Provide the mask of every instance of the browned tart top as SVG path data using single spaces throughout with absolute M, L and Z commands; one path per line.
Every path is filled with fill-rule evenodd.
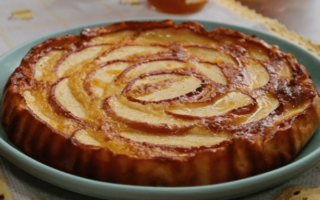
M 232 30 L 217 28 L 210 32 L 206 31 L 200 24 L 193 22 L 186 22 L 178 25 L 168 20 L 157 22 L 124 22 L 102 27 L 83 30 L 79 36 L 71 35 L 49 39 L 33 48 L 27 55 L 11 77 L 6 87 L 8 91 L 20 94 L 30 111 L 44 123 L 72 140 L 74 144 L 91 148 L 107 148 L 112 151 L 135 157 L 169 157 L 178 160 L 202 151 L 213 150 L 237 138 L 262 141 L 271 136 L 284 127 L 291 126 L 295 118 L 305 112 L 318 98 L 317 90 L 305 68 L 290 54 L 281 52 L 278 47 L 267 44 L 254 36 L 249 36 Z

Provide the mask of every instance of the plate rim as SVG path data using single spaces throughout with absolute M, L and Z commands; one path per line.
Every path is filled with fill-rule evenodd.
M 281 183 L 273 178 L 282 173 L 284 182 L 305 171 L 317 163 L 320 159 L 320 148 L 318 147 L 310 153 L 303 157 L 284 166 L 274 170 L 243 179 L 217 184 L 202 186 L 174 187 L 165 187 L 137 186 L 103 182 L 89 179 L 61 171 L 46 165 L 28 156 L 14 147 L 6 141 L 0 135 L 0 153 L 2 156 L 21 169 L 34 176 L 62 188 L 78 193 L 94 197 L 103 198 L 107 197 L 126 198 L 133 198 L 146 199 L 153 195 L 155 199 L 168 199 L 169 195 L 172 199 L 192 196 L 201 199 L 206 198 L 211 195 L 221 198 L 229 198 L 242 196 L 268 188 L 263 186 L 258 186 L 262 179 L 269 182 L 269 187 Z M 51 37 L 55 37 L 72 33 L 87 28 L 101 26 L 124 21 L 134 21 L 165 20 L 169 18 L 136 18 L 138 19 L 111 20 L 79 26 L 58 31 L 35 38 L 17 46 L 11 50 L 5 53 L 0 56 L 0 64 L 3 64 L 4 60 L 15 52 L 32 45 L 43 41 Z M 320 65 L 320 59 L 311 53 L 301 47 L 281 38 L 262 31 L 236 25 L 206 20 L 187 19 L 177 18 L 172 18 L 177 24 L 186 21 L 195 21 L 204 24 L 208 23 L 214 26 L 220 26 L 230 28 L 242 32 L 247 32 L 277 40 L 297 50 L 302 52 L 316 60 Z M 244 192 L 243 189 L 250 186 L 254 186 L 251 191 Z M 231 192 L 228 188 L 232 188 L 233 194 L 226 195 L 225 192 Z M 97 187 L 99 188 L 95 191 L 91 190 Z M 57 178 L 53 182 L 51 178 Z M 86 188 L 89 184 L 91 187 Z M 78 187 L 82 188 L 80 191 Z

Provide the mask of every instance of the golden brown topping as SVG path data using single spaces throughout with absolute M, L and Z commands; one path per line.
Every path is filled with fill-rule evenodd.
M 28 104 L 32 108 L 29 94 L 39 92 L 45 87 L 53 86 L 49 96 L 32 96 L 35 101 L 48 99 L 52 110 L 62 117 L 75 122 L 77 128 L 91 127 L 99 131 L 106 123 L 119 133 L 126 132 L 126 136 L 132 131 L 151 135 L 160 130 L 165 132 L 189 134 L 199 134 L 187 130 L 190 125 L 210 129 L 213 133 L 227 132 L 231 138 L 234 133 L 247 135 L 259 133 L 264 127 L 275 123 L 283 114 L 280 110 L 293 108 L 297 105 L 303 103 L 307 105 L 311 103 L 316 94 L 313 87 L 308 83 L 308 77 L 303 69 L 292 56 L 280 52 L 277 47 L 271 46 L 252 36 L 246 36 L 237 32 L 220 28 L 208 33 L 200 25 L 190 22 L 175 26 L 170 20 L 157 23 L 131 22 L 118 24 L 84 31 L 77 39 L 71 37 L 52 39 L 34 48 L 25 59 L 20 68 L 25 72 L 29 70 L 35 71 L 28 78 L 29 87 L 25 87 L 24 93 L 28 91 Z M 252 128 L 248 131 L 239 131 L 245 125 Z M 61 42 L 68 39 L 67 43 L 61 48 Z M 54 124 L 51 119 L 48 123 L 57 128 Z M 30 70 L 30 61 L 35 63 Z M 80 43 L 81 39 L 89 42 Z M 95 138 L 93 132 L 91 137 Z
M 241 178 L 273 168 L 279 163 L 285 163 L 302 147 L 314 130 L 319 120 L 318 93 L 305 68 L 297 62 L 293 55 L 281 52 L 278 47 L 269 45 L 254 36 L 248 36 L 230 29 L 218 28 L 208 32 L 199 23 L 187 22 L 178 25 L 169 20 L 159 22 L 124 22 L 107 26 L 84 30 L 79 36 L 67 36 L 50 39 L 32 49 L 27 55 L 9 80 L 6 89 L 19 97 L 16 103 L 22 101 L 28 111 L 58 137 L 76 149 L 90 149 L 84 155 L 93 155 L 92 160 L 102 160 L 107 167 L 110 158 L 124 168 L 124 162 L 136 162 L 136 159 L 153 159 L 154 163 L 147 165 L 152 169 L 151 165 L 160 166 L 159 173 L 154 180 L 169 175 L 162 175 L 167 161 L 175 167 L 188 160 L 188 166 L 200 167 L 199 163 L 206 163 L 210 174 L 209 166 L 217 170 L 228 164 L 233 156 L 238 159 L 234 164 L 235 177 L 230 173 L 208 180 L 204 177 L 195 174 L 200 184 L 220 182 Z M 5 108 L 17 111 L 4 111 L 13 115 L 2 120 L 9 129 L 15 130 L 13 120 L 26 120 L 15 115 L 21 107 L 9 103 L 5 97 Z M 311 119 L 315 122 L 307 128 L 308 135 L 304 136 L 295 124 L 301 124 Z M 165 185 L 196 184 L 190 174 L 190 183 L 182 181 L 171 182 L 166 179 Z M 281 134 L 291 138 L 283 147 L 277 143 Z M 257 171 L 251 170 L 251 158 L 256 159 Z M 22 141 L 19 131 L 15 131 L 14 141 Z M 271 155 L 277 155 L 278 160 L 274 161 Z M 70 158 L 76 154 L 72 149 Z M 296 142 L 296 138 L 302 138 L 300 142 Z M 216 161 L 222 164 L 216 166 Z M 55 146 L 54 152 L 59 151 Z

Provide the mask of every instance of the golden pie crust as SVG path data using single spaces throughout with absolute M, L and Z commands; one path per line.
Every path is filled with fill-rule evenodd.
M 319 125 L 319 99 L 317 90 L 305 67 L 298 63 L 292 54 L 281 52 L 277 46 L 268 44 L 256 37 L 219 27 L 209 32 L 196 22 L 187 22 L 176 24 L 170 20 L 165 21 L 124 22 L 83 30 L 80 35 L 70 35 L 49 39 L 31 49 L 8 80 L 3 94 L 2 122 L 10 140 L 27 155 L 55 168 L 81 176 L 98 180 L 124 184 L 158 186 L 190 186 L 220 183 L 245 178 L 280 167 L 290 162 L 306 143 Z

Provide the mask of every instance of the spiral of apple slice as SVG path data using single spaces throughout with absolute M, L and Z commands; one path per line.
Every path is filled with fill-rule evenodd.
M 160 134 L 148 134 L 137 131 L 138 132 L 120 132 L 119 134 L 124 137 L 132 140 L 141 142 L 145 142 L 149 144 L 165 145 L 178 146 L 190 147 L 193 146 L 210 146 L 216 144 L 217 144 L 228 138 L 228 134 L 224 133 L 215 133 L 215 137 L 212 137 L 212 133 L 210 134 L 196 134 L 190 133 L 192 134 L 176 135 L 165 135 L 167 136 L 162 138 Z M 201 129 L 197 131 L 206 132 L 205 130 Z
M 126 69 L 130 67 L 130 63 L 126 62 L 116 62 L 106 65 L 105 65 L 96 70 L 91 73 L 89 82 L 91 92 L 92 91 L 93 92 L 95 96 L 100 97 L 98 98 L 105 96 L 110 96 L 121 92 L 122 88 L 114 84 L 111 84 L 117 77 L 120 74 Z
M 68 84 L 69 84 L 69 80 L 68 78 L 64 78 L 64 79 L 59 80 L 53 88 L 52 86 L 52 90 L 50 98 L 51 98 L 54 104 L 54 107 L 62 111 L 65 115 L 69 115 L 70 117 L 78 119 L 78 120 L 86 118 L 86 112 L 84 107 L 76 98 L 73 94 Z M 69 112 L 73 114 L 71 116 L 69 113 Z
M 154 54 L 165 51 L 168 51 L 168 48 L 157 46 L 123 46 L 105 54 L 106 55 L 103 55 L 97 59 L 97 63 L 101 64 L 102 63 L 112 60 L 130 59 L 131 57 L 146 56 L 152 54 Z
M 139 79 L 133 83 L 130 93 L 134 95 L 133 98 L 139 101 L 147 101 L 152 102 L 173 99 L 189 93 L 196 90 L 201 84 L 202 80 L 199 79 L 193 76 L 185 76 L 177 74 L 178 75 L 172 74 L 159 74 L 151 76 L 146 76 L 143 78 Z
M 35 77 L 37 80 L 44 81 L 50 81 L 54 82 L 57 78 L 55 75 L 54 70 L 56 65 L 66 52 L 66 51 L 59 50 L 61 51 L 54 50 L 56 51 L 51 51 L 46 54 L 36 63 L 35 68 Z
M 193 63 L 198 71 L 202 74 L 206 76 L 213 81 L 221 84 L 226 85 L 227 84 L 227 80 L 225 76 L 222 72 L 220 68 L 215 65 L 210 64 L 206 63 Z
M 150 44 L 153 43 L 158 44 L 160 40 L 163 43 L 173 43 L 177 42 L 177 43 L 189 45 L 196 44 L 201 44 L 205 45 L 216 46 L 217 43 L 215 42 L 211 39 L 207 37 L 197 34 L 190 30 L 185 28 L 177 29 L 167 28 L 169 29 L 154 29 L 143 32 L 136 38 L 135 42 L 140 43 Z
M 85 130 L 79 130 L 74 133 L 73 137 L 78 143 L 86 145 L 95 146 L 101 146 L 101 144 L 99 142 L 89 135 L 89 133 Z
M 228 112 L 237 108 L 245 106 L 253 103 L 254 102 L 252 98 L 251 97 L 240 92 L 234 91 L 236 92 L 231 92 L 226 94 L 215 101 L 210 103 L 193 103 L 185 105 L 182 107 L 172 107 L 167 109 L 166 111 L 171 114 L 174 115 L 192 118 L 203 118 L 216 116 L 224 114 Z
M 124 42 L 124 41 L 129 39 L 130 41 L 131 36 L 132 36 L 136 33 L 133 31 L 129 30 L 125 30 L 123 31 L 122 31 L 106 34 L 102 36 L 94 37 L 88 42 L 89 44 L 94 45 L 115 43 L 115 42 L 119 44 L 120 43 Z
M 256 98 L 258 108 L 251 116 L 247 118 L 244 123 L 254 122 L 266 117 L 279 106 L 279 102 L 277 98 L 275 98 L 272 94 L 266 93 Z
M 263 86 L 268 83 L 269 79 L 269 74 L 267 70 L 265 68 L 260 62 L 252 60 L 250 60 L 246 65 L 246 66 L 249 70 L 251 74 L 250 78 L 249 79 L 249 88 L 251 89 L 255 89 Z
M 149 73 L 153 71 L 168 70 L 174 70 L 184 68 L 189 66 L 190 64 L 174 60 L 159 60 L 155 61 L 152 61 L 144 63 L 139 63 L 141 64 L 134 65 L 123 71 L 117 78 L 117 80 L 125 79 L 130 80 L 143 74 Z
M 67 56 L 59 66 L 58 64 L 57 72 L 57 76 L 60 77 L 65 77 L 74 74 L 87 64 L 94 60 L 97 56 L 111 47 L 110 45 L 103 45 L 99 46 L 94 46 L 85 48 L 81 51 L 75 52 Z
M 215 49 L 210 48 L 194 47 L 187 47 L 187 49 L 190 53 L 191 52 L 203 61 L 214 62 L 212 63 L 219 62 L 226 62 L 235 65 L 237 65 L 237 62 L 229 55 L 225 53 L 219 51 Z
M 120 101 L 117 96 L 111 96 L 105 100 L 104 104 L 104 108 L 107 114 L 112 116 L 125 123 L 135 128 L 139 128 L 141 130 L 147 130 L 152 132 L 157 131 L 164 131 L 169 133 L 178 132 L 189 129 L 193 125 L 192 122 L 173 117 L 158 109 L 157 109 L 152 105 L 145 105 L 137 103 L 132 102 L 128 105 Z

